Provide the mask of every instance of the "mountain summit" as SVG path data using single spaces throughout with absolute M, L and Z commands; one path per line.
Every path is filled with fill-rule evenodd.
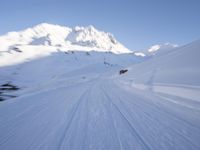
M 10 32 L 5 35 L 0 37 L 0 42 L 5 44 L 4 45 L 0 47 L 1 51 L 5 51 L 10 48 L 8 47 L 28 45 L 31 46 L 39 46 L 60 47 L 69 50 L 89 51 L 93 50 L 94 51 L 103 51 L 116 53 L 118 54 L 123 53 L 127 53 L 132 52 L 115 39 L 113 35 L 109 33 L 97 30 L 92 26 L 84 27 L 80 27 L 78 26 L 74 28 L 44 23 L 43 23 L 27 29 L 17 32 Z

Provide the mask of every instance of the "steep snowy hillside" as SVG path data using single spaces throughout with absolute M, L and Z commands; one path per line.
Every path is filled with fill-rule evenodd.
M 153 90 L 151 91 L 169 95 L 167 97 L 171 97 L 175 96 L 180 97 L 186 99 L 180 103 L 184 103 L 189 99 L 193 100 L 196 104 L 200 99 L 200 58 L 199 60 L 200 54 L 199 50 L 200 46 L 200 40 L 176 49 L 164 55 L 159 56 L 139 64 L 134 65 L 130 67 L 130 71 L 124 77 L 124 83 L 127 83 L 134 87 L 145 90 Z
M 141 52 L 131 52 L 114 39 L 112 35 L 104 32 L 98 31 L 92 26 L 86 27 L 76 27 L 75 29 L 47 24 L 42 24 L 35 27 L 19 32 L 13 32 L 1 37 L 0 40 L 0 150 L 40 150 L 38 149 L 46 150 L 119 150 L 171 150 L 175 149 L 180 150 L 200 150 L 200 93 L 200 59 L 200 40 L 187 45 L 170 50 L 168 49 L 153 57 L 147 57 Z
M 151 83 L 168 83 L 194 85 L 199 85 L 200 83 L 200 78 L 199 80 L 200 72 L 200 58 L 199 60 L 200 53 L 199 49 L 200 45 L 200 41 L 197 41 L 190 44 L 174 49 L 173 50 L 153 58 L 149 60 L 139 64 L 130 67 L 133 72 L 134 73 L 129 75 L 136 79 L 136 82 L 140 82 L 140 81 L 144 83 L 151 82 L 148 80 L 152 80 Z M 135 70 L 139 70 L 136 73 Z

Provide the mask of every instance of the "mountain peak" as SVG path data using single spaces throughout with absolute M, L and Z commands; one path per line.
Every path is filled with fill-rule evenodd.
M 120 50 L 118 51 L 122 50 L 126 52 L 130 52 L 130 51 L 117 41 L 111 33 L 109 33 L 97 30 L 95 27 L 90 25 L 90 26 L 85 27 L 81 27 L 77 26 L 73 29 L 72 28 L 72 32 L 67 36 L 66 40 L 71 42 L 71 43 L 75 45 L 93 47 L 98 48 L 104 50 Z
M 97 51 L 107 51 L 115 53 L 127 53 L 131 52 L 131 51 L 127 49 L 127 48 L 117 41 L 111 33 L 109 33 L 102 31 L 97 30 L 94 26 L 90 25 L 85 27 L 77 26 L 73 28 L 57 25 L 45 23 L 41 23 L 33 27 L 25 29 L 25 30 L 17 32 L 11 32 L 4 36 L 0 38 L 0 43 L 2 38 L 7 44 L 7 48 L 14 45 L 31 45 L 38 46 L 36 45 L 51 46 L 59 46 L 69 50 L 74 50 L 78 49 L 79 51 L 84 50 L 88 51 L 92 50 Z
M 94 26 L 90 25 L 85 27 L 81 26 L 77 26 L 73 29 L 77 32 L 85 30 L 92 32 L 97 32 L 97 30 Z

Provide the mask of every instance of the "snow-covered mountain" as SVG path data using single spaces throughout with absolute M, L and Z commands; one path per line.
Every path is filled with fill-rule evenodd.
M 92 26 L 85 27 L 81 27 L 77 26 L 74 28 L 44 23 L 43 23 L 30 28 L 16 32 L 10 32 L 5 35 L 0 36 L 0 43 L 4 43 L 0 45 L 0 56 L 4 56 L 0 60 L 0 66 L 23 62 L 27 59 L 34 59 L 40 57 L 46 56 L 58 51 L 62 51 L 66 52 L 71 51 L 86 51 L 109 52 L 117 54 L 131 53 L 136 56 L 142 57 L 156 55 L 160 54 L 165 53 L 177 47 L 177 45 L 168 43 L 157 45 L 152 46 L 152 47 L 145 51 L 132 51 L 128 49 L 114 38 L 114 36 L 110 33 L 99 31 Z M 7 61 L 9 58 L 11 61 Z
M 78 26 L 72 29 L 71 28 L 62 26 L 49 24 L 45 23 L 43 23 L 27 29 L 17 32 L 9 32 L 9 33 L 5 35 L 0 37 L 0 43 L 4 43 L 1 47 L 1 51 L 6 51 L 9 47 L 14 46 L 32 45 L 33 46 L 47 46 L 62 47 L 66 49 L 72 50 L 76 50 L 78 46 L 79 50 L 88 50 L 105 51 L 109 51 L 115 53 L 127 53 L 132 52 L 129 50 L 117 41 L 112 34 L 101 31 L 99 31 L 92 26 L 84 27 L 78 27 Z
M 73 29 L 56 25 L 40 24 L 40 25 L 18 32 L 12 32 L 0 37 L 0 150 L 24 149 L 37 150 L 64 150 L 68 149 L 73 150 L 94 150 L 99 149 L 114 150 L 121 149 L 128 150 L 132 149 L 151 150 L 169 150 L 173 149 L 184 150 L 200 150 L 200 100 L 200 41 L 196 41 L 187 45 L 178 47 L 168 44 L 153 46 L 145 54 L 141 52 L 131 52 L 121 44 L 109 33 L 102 32 L 97 30 L 92 26 L 86 27 L 77 27 Z
M 116 40 L 112 34 L 101 31 L 99 31 L 92 26 L 84 27 L 78 27 L 78 26 L 73 29 L 67 27 L 43 23 L 36 26 L 17 32 L 10 32 L 3 36 L 0 36 L 0 51 L 0 66 L 9 65 L 26 61 L 28 59 L 33 59 L 49 55 L 58 51 L 68 52 L 73 51 L 85 51 L 108 52 L 117 54 L 132 53 L 132 52 Z

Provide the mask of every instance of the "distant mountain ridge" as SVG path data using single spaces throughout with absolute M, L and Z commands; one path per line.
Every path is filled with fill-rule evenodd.
M 81 50 L 87 50 L 91 49 L 97 51 L 107 51 L 115 53 L 130 53 L 131 51 L 116 40 L 112 34 L 107 32 L 99 31 L 92 26 L 84 27 L 80 27 L 78 26 L 74 28 L 73 29 L 68 27 L 43 23 L 27 29 L 17 32 L 10 32 L 5 35 L 0 37 L 0 43 L 3 43 L 3 46 L 0 47 L 1 51 L 7 49 L 11 46 L 15 45 L 20 46 L 25 45 L 42 46 L 46 46 L 63 47 L 67 49 L 74 50 L 78 49 Z
M 179 46 L 176 44 L 167 43 L 154 45 L 147 49 L 142 51 L 134 51 L 127 48 L 122 44 L 110 33 L 98 30 L 92 25 L 84 27 L 78 26 L 71 28 L 64 26 L 57 25 L 45 23 L 42 23 L 35 26 L 19 31 L 10 32 L 0 37 L 0 43 L 2 43 L 0 46 L 0 52 L 5 52 L 14 47 L 33 46 L 44 46 L 64 49 L 69 50 L 87 51 L 110 52 L 117 54 L 129 53 L 133 53 L 137 56 L 145 57 L 147 55 L 154 55 L 161 52 L 161 51 L 165 51 L 173 49 Z

